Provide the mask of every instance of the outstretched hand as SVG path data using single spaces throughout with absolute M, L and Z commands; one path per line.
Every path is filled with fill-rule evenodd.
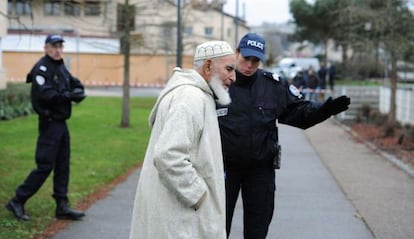
M 330 96 L 321 107 L 322 112 L 329 115 L 335 115 L 348 109 L 348 107 L 350 104 L 350 98 L 347 96 L 344 95 L 337 98 L 333 99 Z

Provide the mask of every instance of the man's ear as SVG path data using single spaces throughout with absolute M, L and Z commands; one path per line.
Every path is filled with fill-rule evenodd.
M 208 75 L 211 74 L 212 70 L 212 62 L 209 58 L 209 60 L 206 60 L 204 64 L 203 70 L 207 76 Z

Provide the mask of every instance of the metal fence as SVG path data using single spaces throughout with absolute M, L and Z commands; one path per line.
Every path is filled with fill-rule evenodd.
M 407 124 L 414 125 L 414 86 L 406 86 L 397 88 L 396 97 L 396 117 L 397 121 L 403 124 Z M 389 87 L 380 87 L 380 95 L 379 108 L 380 112 L 385 114 L 389 112 L 390 108 L 390 97 L 391 91 Z
M 383 114 L 388 114 L 390 109 L 390 88 L 385 86 L 337 86 L 335 93 L 336 96 L 345 95 L 351 97 L 351 104 L 348 110 L 337 115 L 338 119 L 354 119 L 357 115 L 359 110 L 362 106 L 367 105 L 372 109 L 378 109 Z M 414 125 L 414 86 L 407 85 L 409 86 L 399 86 L 396 93 L 396 117 L 397 121 L 403 124 L 407 124 Z
M 379 87 L 365 86 L 337 86 L 335 92 L 335 96 L 346 95 L 351 98 L 351 104 L 348 110 L 337 115 L 338 119 L 353 119 L 357 117 L 358 111 L 362 106 L 366 105 L 373 109 L 379 109 L 379 105 L 380 93 Z

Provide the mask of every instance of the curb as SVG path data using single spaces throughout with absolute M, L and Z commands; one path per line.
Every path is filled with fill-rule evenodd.
M 409 176 L 414 178 L 414 169 L 413 169 L 407 164 L 402 161 L 402 160 L 395 156 L 385 152 L 375 145 L 365 140 L 359 135 L 349 127 L 343 124 L 337 119 L 333 117 L 333 122 L 350 134 L 354 137 L 360 140 L 365 145 L 374 152 L 378 153 L 380 155 L 387 160 L 400 169 L 408 174 Z

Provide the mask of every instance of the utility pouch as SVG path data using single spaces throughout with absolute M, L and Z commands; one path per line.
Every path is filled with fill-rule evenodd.
M 275 149 L 275 155 L 273 161 L 273 165 L 274 169 L 280 169 L 281 167 L 281 145 L 277 143 L 274 145 Z

